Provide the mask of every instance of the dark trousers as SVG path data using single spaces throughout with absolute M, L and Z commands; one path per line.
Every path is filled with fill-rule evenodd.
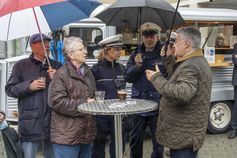
M 236 129 L 237 131 L 237 86 L 234 86 L 234 101 L 235 99 L 234 104 L 232 111 L 232 120 L 231 127 L 232 129 Z
M 193 151 L 193 150 L 192 148 L 188 148 L 186 149 L 182 149 L 178 150 L 170 149 L 170 158 L 196 158 L 197 156 L 198 151 Z
M 97 116 L 96 121 L 97 119 L 97 135 L 94 141 L 93 146 L 92 154 L 92 158 L 105 158 L 105 147 L 108 136 L 110 137 L 109 142 L 109 146 L 110 158 L 116 158 L 115 151 L 115 136 L 114 121 L 114 117 L 112 116 Z M 124 152 L 125 146 L 124 135 L 123 137 L 123 150 Z
M 159 144 L 158 143 L 155 136 L 157 127 L 157 123 L 158 115 L 147 116 L 135 115 L 133 117 L 133 128 L 130 134 L 131 134 L 130 147 L 130 157 L 133 158 L 142 158 L 143 156 L 143 141 L 146 128 L 148 125 L 151 132 L 151 137 L 153 146 L 153 150 L 151 156 L 151 158 L 163 158 L 163 147 Z

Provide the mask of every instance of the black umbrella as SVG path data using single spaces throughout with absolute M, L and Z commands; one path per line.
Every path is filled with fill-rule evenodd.
M 137 32 L 140 25 L 146 22 L 152 22 L 158 24 L 162 29 L 163 30 L 170 29 L 172 26 L 172 22 L 174 22 L 174 25 L 178 25 L 183 23 L 184 21 L 180 14 L 178 12 L 176 16 L 175 15 L 175 9 L 172 5 L 167 2 L 163 0 L 119 0 L 95 16 L 98 18 L 108 25 L 120 27 L 125 26 L 132 30 L 133 32 Z M 174 16 L 175 16 L 175 20 L 173 21 Z

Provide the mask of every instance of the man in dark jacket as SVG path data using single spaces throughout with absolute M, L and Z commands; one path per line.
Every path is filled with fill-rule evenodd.
M 131 55 L 126 66 L 127 78 L 127 82 L 133 83 L 132 88 L 132 98 L 145 99 L 155 101 L 159 104 L 160 99 L 160 95 L 153 86 L 147 79 L 145 73 L 146 69 L 154 70 L 157 64 L 165 74 L 162 60 L 160 55 L 161 45 L 159 39 L 158 34 L 161 29 L 156 24 L 147 22 L 141 25 L 141 31 L 143 39 L 143 44 L 134 51 Z M 149 126 L 151 133 L 152 142 L 153 146 L 153 151 L 151 157 L 154 158 L 163 158 L 163 147 L 158 144 L 155 137 L 156 127 L 158 115 L 158 110 L 147 113 L 139 114 L 133 116 L 133 128 L 131 132 L 131 139 L 130 143 L 131 155 L 130 153 L 131 158 L 142 158 L 143 152 L 143 139 L 146 127 Z
M 49 52 L 49 44 L 50 38 L 42 34 L 42 42 L 40 34 L 36 34 L 31 36 L 30 40 L 30 44 L 32 51 L 30 57 L 19 61 L 15 64 L 13 68 L 12 73 L 6 85 L 5 90 L 8 96 L 18 98 L 18 110 L 19 114 L 18 121 L 18 129 L 21 142 L 22 141 L 25 158 L 35 158 L 37 149 L 41 144 L 44 151 L 44 157 L 49 158 L 53 157 L 52 147 L 50 141 L 50 124 L 51 110 L 47 104 L 48 92 L 48 86 L 53 76 L 56 71 L 61 65 L 60 63 L 49 59 L 51 67 L 49 67 L 45 54 Z M 44 80 L 38 78 L 40 77 Z
M 237 43 L 236 45 L 235 43 L 233 52 L 232 57 L 232 61 L 234 66 L 232 78 L 232 84 L 234 87 L 234 104 L 232 112 L 232 116 L 231 129 L 228 134 L 228 138 L 231 139 L 235 138 L 237 135 Z

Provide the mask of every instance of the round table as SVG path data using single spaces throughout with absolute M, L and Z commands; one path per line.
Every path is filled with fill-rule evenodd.
M 114 116 L 115 128 L 115 136 L 116 156 L 117 158 L 121 158 L 123 157 L 122 136 L 122 122 L 121 115 L 125 115 L 142 113 L 152 111 L 158 109 L 157 102 L 156 102 L 148 100 L 138 99 L 130 99 L 123 101 L 116 99 L 107 99 L 109 100 L 105 100 L 102 102 L 97 102 L 97 101 L 85 103 L 78 105 L 78 110 L 81 112 L 94 115 L 112 115 Z

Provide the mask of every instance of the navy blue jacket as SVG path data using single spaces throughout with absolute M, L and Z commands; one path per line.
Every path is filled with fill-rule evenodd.
M 235 57 L 237 54 L 237 44 L 235 44 L 234 47 L 232 55 L 232 62 L 234 66 L 233 70 L 232 79 L 232 84 L 233 86 L 237 86 L 237 58 Z
M 49 107 L 47 102 L 48 98 L 48 86 L 51 81 L 47 72 L 48 68 L 48 65 L 36 60 L 32 54 L 29 58 L 23 59 L 19 61 L 15 64 L 13 68 L 12 73 L 5 87 L 6 94 L 11 97 L 18 98 L 18 109 L 19 113 L 18 122 L 18 131 L 21 141 L 36 141 L 46 139 L 48 139 L 50 135 L 50 126 L 51 110 Z M 40 75 L 46 77 L 46 89 L 35 91 L 30 90 L 30 85 L 32 81 L 37 79 Z M 50 61 L 52 68 L 57 69 L 63 64 L 50 59 Z
M 157 63 L 160 69 L 161 73 L 165 75 L 165 70 L 162 58 L 161 59 L 160 52 L 162 45 L 158 41 L 156 45 L 152 52 L 146 52 L 145 49 L 145 45 L 143 44 L 138 48 L 131 54 L 127 64 L 126 66 L 127 82 L 132 83 L 133 83 L 132 88 L 132 95 L 131 93 L 132 98 L 144 99 L 149 100 L 155 101 L 159 103 L 161 97 L 159 93 L 148 80 L 147 80 L 145 71 L 146 69 L 155 70 L 155 66 Z M 141 67 L 139 68 L 136 66 L 134 58 L 138 52 L 142 53 L 143 63 Z M 145 114 L 141 114 L 144 116 L 148 115 L 157 114 L 157 111 L 153 112 L 147 113 Z
M 126 87 L 126 80 L 125 82 L 126 74 L 125 68 L 122 64 L 114 62 L 112 64 L 111 62 L 106 60 L 101 60 L 103 61 L 99 61 L 97 64 L 93 65 L 92 72 L 94 76 L 96 83 L 96 89 L 99 91 L 105 91 L 105 99 L 116 99 L 117 97 L 117 89 Z

